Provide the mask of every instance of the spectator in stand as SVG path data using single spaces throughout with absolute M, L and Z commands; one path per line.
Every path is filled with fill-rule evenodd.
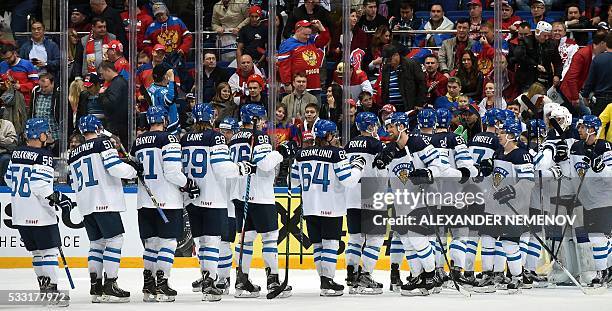
M 319 104 L 319 100 L 315 96 L 311 94 L 306 90 L 307 84 L 307 75 L 303 72 L 297 72 L 293 78 L 292 93 L 289 94 L 283 97 L 281 103 L 287 107 L 287 116 L 290 118 L 296 118 L 303 119 L 305 106 L 309 103 L 314 103 Z
M 277 145 L 285 141 L 292 140 L 299 142 L 301 134 L 299 129 L 291 120 L 287 112 L 287 107 L 282 103 L 277 105 L 274 118 L 274 122 L 276 141 L 275 140 L 276 145 Z
M 83 85 L 85 88 L 85 92 L 81 93 L 81 96 L 79 102 L 79 106 L 84 106 L 85 108 L 86 114 L 91 114 L 95 116 L 104 123 L 106 123 L 104 109 L 101 104 L 99 100 L 99 91 L 101 87 L 101 81 L 99 77 L 96 73 L 91 73 L 86 75 L 83 81 Z
M 19 51 L 20 57 L 28 60 L 38 69 L 39 73 L 48 72 L 55 74 L 59 73 L 60 63 L 60 54 L 58 45 L 49 38 L 45 36 L 45 27 L 43 23 L 39 21 L 35 21 L 31 23 L 31 39 L 23 43 Z
M 362 64 L 362 69 L 366 72 L 370 80 L 375 80 L 380 72 L 380 68 L 382 67 L 383 63 L 382 53 L 383 47 L 391 43 L 391 33 L 389 29 L 386 25 L 382 25 L 375 32 L 371 39 L 371 43 L 364 56 Z
M 165 46 L 156 43 L 151 53 L 151 61 L 140 65 L 136 71 L 135 82 L 136 91 L 136 96 L 139 103 L 139 111 L 146 112 L 148 105 L 147 99 L 150 103 L 150 98 L 148 98 L 148 89 L 154 82 L 153 71 L 156 66 L 163 63 L 170 67 L 170 65 L 164 62 L 166 54 Z M 175 73 L 174 80 L 175 85 L 180 86 L 180 78 Z
M 375 114 L 378 114 L 379 109 L 378 108 L 373 106 L 373 100 L 372 93 L 371 93 L 367 91 L 363 91 L 358 95 L 357 112 L 357 113 L 362 112 L 371 112 Z
M 390 25 L 392 30 L 394 31 L 401 30 L 399 31 L 410 30 L 416 30 L 420 29 L 424 22 L 421 18 L 416 17 L 414 14 L 414 7 L 412 2 L 407 1 L 403 1 L 400 5 L 400 18 L 395 18 L 394 16 L 390 18 Z M 411 48 L 417 46 L 416 36 L 413 34 L 401 33 L 395 35 L 395 40 L 405 49 Z
M 532 29 L 537 27 L 538 23 L 542 21 L 549 23 L 551 23 L 555 21 L 550 18 L 545 16 L 546 9 L 545 6 L 545 1 L 543 0 L 532 0 L 530 5 L 531 13 L 532 17 L 529 19 L 527 21 Z
M 484 76 L 488 75 L 493 69 L 493 62 L 495 54 L 494 43 L 494 27 L 492 23 L 488 22 L 481 26 L 479 36 L 471 47 L 471 51 L 477 56 L 478 61 L 477 66 Z M 509 50 L 507 41 L 503 40 L 502 39 L 501 44 L 502 54 L 507 55 Z
M 87 33 L 91 31 L 92 25 L 89 21 L 89 15 L 91 14 L 87 5 L 75 5 L 70 7 L 70 13 L 71 11 L 70 19 L 69 28 L 71 28 L 78 32 L 85 32 Z
M 303 20 L 296 23 L 294 36 L 283 41 L 278 50 L 278 64 L 281 83 L 285 86 L 285 92 L 291 92 L 291 86 L 293 75 L 297 72 L 304 71 L 308 77 L 307 90 L 315 96 L 319 96 L 321 89 L 320 69 L 323 64 L 324 56 L 323 48 L 329 43 L 330 35 L 327 29 L 317 20 L 311 21 Z M 311 26 L 315 28 L 319 31 L 319 35 L 313 35 Z
M 451 110 L 458 108 L 458 100 L 461 93 L 461 80 L 456 77 L 449 77 L 447 84 L 447 91 L 446 95 L 441 96 L 436 99 L 434 103 L 434 109 L 445 108 Z
M 242 27 L 249 23 L 249 13 L 248 15 L 249 4 L 249 0 L 220 0 L 213 6 L 212 23 L 212 29 L 218 33 L 219 48 L 222 48 L 220 58 L 220 60 L 230 62 L 237 59 L 233 49 L 237 47 L 236 37 Z
M 121 76 L 117 72 L 113 63 L 108 61 L 104 61 L 99 65 L 98 70 L 99 74 L 109 85 L 105 91 L 99 95 L 98 100 L 104 111 L 106 118 L 105 128 L 112 133 L 120 137 L 120 141 L 128 142 L 128 118 L 128 112 L 130 108 L 128 105 L 128 82 Z
M 249 10 L 249 23 L 241 28 L 236 40 L 238 44 L 236 52 L 236 59 L 240 59 L 243 53 L 250 55 L 254 59 L 254 64 L 261 68 L 267 68 L 266 55 L 268 35 L 267 24 L 261 23 L 260 19 L 262 15 L 262 9 L 258 6 L 252 6 Z
M 552 25 L 552 39 L 558 47 L 558 51 L 561 58 L 562 63 L 562 67 L 561 80 L 562 81 L 571 63 L 571 59 L 575 53 L 579 48 L 579 47 L 574 40 L 566 36 L 567 33 L 565 24 L 562 22 L 554 22 Z
M 481 0 L 471 0 L 468 2 L 469 14 L 469 35 L 470 39 L 475 40 L 480 37 L 480 31 L 481 25 L 486 22 L 482 19 L 482 9 L 483 9 Z
M 552 38 L 552 25 L 546 22 L 539 22 L 535 32 L 535 55 L 538 62 L 537 69 L 539 75 L 537 79 L 548 87 L 553 86 L 557 87 L 560 83 L 560 79 L 562 71 L 562 63 L 558 48 Z
M 355 98 L 363 91 L 367 91 L 371 94 L 373 94 L 373 89 L 371 83 L 368 79 L 367 75 L 361 68 L 361 64 L 365 53 L 362 49 L 358 49 L 351 52 L 350 63 L 351 67 L 350 68 L 351 72 L 350 81 L 350 97 Z M 344 62 L 338 63 L 336 71 L 334 72 L 333 81 L 341 86 L 343 83 L 343 76 L 345 69 Z
M 425 80 L 427 88 L 426 100 L 427 104 L 432 105 L 437 98 L 446 94 L 447 90 L 447 85 L 448 79 L 443 73 L 439 71 L 438 57 L 433 54 L 426 57 L 424 62 L 425 66 Z
M 434 3 L 430 8 L 430 19 L 423 25 L 421 29 L 428 30 L 452 30 L 454 26 L 453 22 L 444 15 L 444 9 L 442 5 Z M 449 34 L 428 34 L 424 36 L 417 36 L 417 40 L 420 41 L 419 46 L 424 47 L 432 47 L 441 46 L 442 42 L 452 36 Z
M 519 25 L 518 32 L 518 36 L 510 41 L 510 48 L 508 58 L 509 68 L 516 73 L 515 79 L 519 92 L 523 92 L 534 82 L 535 82 L 538 75 L 538 62 L 535 47 L 535 40 L 533 39 L 529 23 L 524 22 Z
M 11 159 L 12 152 L 17 146 L 17 134 L 14 125 L 8 120 L 3 117 L 5 111 L 5 107 L 1 107 L 0 110 L 0 175 L 5 176 L 9 163 Z M 0 178 L 0 186 L 6 186 L 4 178 Z
M 450 73 L 460 65 L 464 51 L 467 51 L 471 49 L 475 42 L 469 38 L 469 28 L 470 21 L 466 18 L 461 18 L 457 20 L 457 30 L 456 37 L 445 40 L 442 44 L 438 54 L 440 66 L 440 71 L 450 78 Z
M 223 82 L 228 82 L 229 76 L 226 70 L 217 66 L 216 55 L 212 52 L 204 52 L 204 61 L 203 84 L 203 102 L 209 102 L 216 93 L 217 86 Z
M 591 108 L 592 114 L 598 116 L 605 110 L 608 105 L 612 103 L 612 33 L 608 32 L 605 38 L 605 42 L 606 50 L 598 55 L 593 59 L 589 70 L 588 77 L 581 92 L 582 98 L 588 98 L 592 92 L 595 98 L 595 102 L 591 102 Z M 592 41 L 595 42 L 595 37 Z
M 43 73 L 39 76 L 38 85 L 32 90 L 32 94 L 30 106 L 31 108 L 29 118 L 42 118 L 48 121 L 51 137 L 54 142 L 59 140 L 60 136 L 59 122 L 61 118 L 60 91 L 59 87 L 55 87 L 54 78 L 52 74 L 48 73 Z M 59 156 L 59 144 L 53 144 L 53 152 L 55 156 Z
M 256 74 L 264 77 L 263 73 L 253 63 L 251 56 L 247 54 L 242 54 L 239 67 L 235 73 L 230 77 L 228 82 L 231 88 L 234 100 L 238 104 L 242 104 L 246 99 L 249 95 L 247 80 L 251 75 Z
M 84 36 L 81 40 L 81 46 L 83 50 L 82 74 L 83 76 L 89 73 L 95 73 L 97 68 L 102 62 L 104 60 L 103 51 L 103 45 L 107 44 L 111 41 L 116 39 L 115 35 L 107 32 L 107 24 L 106 20 L 96 17 L 92 19 L 92 31 L 89 36 Z
M 144 43 L 145 33 L 151 23 L 153 23 L 153 18 L 148 13 L 144 7 L 148 1 L 144 0 L 138 0 L 136 8 L 136 39 L 137 51 L 142 51 L 145 47 Z M 120 15 L 123 21 L 123 25 L 125 26 L 125 32 L 127 37 L 129 38 L 130 30 L 130 24 L 128 0 L 124 0 L 124 5 L 125 11 L 121 12 Z
M 93 18 L 97 17 L 102 19 L 106 21 L 106 25 L 108 32 L 114 34 L 117 40 L 119 40 L 124 46 L 128 46 L 128 41 L 126 35 L 124 26 L 123 21 L 120 15 L 120 12 L 111 7 L 107 5 L 106 0 L 90 0 L 90 5 L 92 13 L 92 27 L 96 27 L 93 24 Z
M 210 102 L 213 106 L 213 107 L 217 112 L 217 117 L 215 123 L 216 123 L 215 128 L 226 117 L 238 117 L 239 112 L 238 107 L 234 102 L 232 97 L 231 88 L 227 82 L 220 82 L 216 87 L 216 92 L 214 96 Z
M 479 114 L 484 117 L 485 112 L 493 108 L 506 109 L 506 103 L 503 97 L 500 101 L 501 105 L 497 105 L 497 99 L 495 96 L 495 84 L 492 82 L 488 82 L 485 84 L 484 91 L 485 97 L 480 101 L 479 108 Z
M 129 75 L 130 69 L 129 63 L 123 55 L 123 45 L 118 40 L 114 40 L 104 45 L 106 52 L 106 59 L 114 64 L 117 72 L 127 80 L 129 79 Z
M 384 25 L 388 26 L 388 20 L 384 17 L 378 13 L 378 7 L 377 0 L 363 0 L 363 9 L 364 13 L 361 17 L 357 23 L 357 27 L 358 27 L 365 31 L 369 36 L 381 26 Z
M 351 9 L 350 16 L 350 24 L 351 32 L 349 38 L 351 50 L 353 51 L 357 49 L 361 49 L 365 51 L 369 46 L 369 38 L 367 34 L 361 28 L 357 26 L 358 18 L 358 13 L 355 9 Z M 336 54 L 340 55 L 342 52 L 339 46 L 336 50 Z M 343 45 L 343 38 L 344 34 L 341 34 L 339 42 Z
M 0 79 L 3 80 L 8 89 L 11 87 L 15 90 L 19 91 L 23 96 L 26 104 L 26 111 L 29 111 L 29 106 L 32 88 L 38 84 L 38 71 L 34 65 L 30 61 L 20 58 L 16 50 L 16 47 L 12 45 L 5 45 L 0 48 L 0 56 L 2 60 L 0 63 Z
M 331 30 L 333 24 L 332 24 L 329 10 L 322 6 L 318 0 L 306 0 L 303 5 L 301 5 L 292 10 L 292 14 L 290 14 L 285 27 L 283 31 L 283 38 L 290 38 L 294 31 L 294 26 L 298 21 L 305 20 L 312 22 L 318 19 L 326 29 Z
M 69 113 L 68 120 L 68 129 L 67 133 L 70 135 L 72 133 L 78 132 L 78 128 L 77 124 L 80 117 L 87 114 L 86 111 L 86 105 L 87 101 L 86 90 L 84 86 L 84 82 L 82 78 L 78 77 L 72 82 L 70 84 L 68 92 Z
M 588 45 L 589 35 L 587 32 L 571 32 L 572 29 L 586 29 L 593 28 L 591 21 L 586 16 L 582 15 L 583 12 L 580 8 L 578 4 L 573 3 L 566 6 L 564 18 L 562 20 L 566 28 L 570 30 L 568 37 L 574 40 L 578 45 L 583 46 Z
M 339 85 L 334 83 L 327 87 L 326 92 L 326 98 L 325 102 L 321 106 L 321 110 L 320 114 L 322 118 L 327 119 L 339 125 L 341 124 L 342 110 L 343 112 L 344 108 L 342 104 L 343 92 L 342 87 Z M 301 123 L 301 118 L 296 118 L 294 123 Z M 356 104 L 353 99 L 349 99 L 348 102 L 354 104 Z
M 310 103 L 306 105 L 304 117 L 305 117 L 304 122 L 300 124 L 301 126 L 300 131 L 303 133 L 310 133 L 314 130 L 314 126 L 319 119 L 319 106 L 315 103 Z
M 375 88 L 377 96 L 377 103 L 379 107 L 385 104 L 392 104 L 396 107 L 397 111 L 403 112 L 412 110 L 423 106 L 425 102 L 426 89 L 424 75 L 420 64 L 413 60 L 401 56 L 396 48 L 391 45 L 387 45 L 383 50 L 384 63 L 381 74 L 375 84 Z
M 509 70 L 506 56 L 502 56 L 500 63 L 501 70 L 502 92 L 502 96 L 506 102 L 510 101 L 517 97 L 519 93 L 516 83 L 514 83 L 514 72 Z M 495 71 L 491 71 L 484 79 L 484 84 L 490 82 L 494 82 Z
M 145 33 L 144 38 L 144 48 L 146 53 L 150 54 L 153 47 L 159 44 L 163 45 L 167 54 L 175 52 L 184 57 L 188 54 L 193 42 L 193 37 L 182 20 L 177 17 L 171 16 L 167 7 L 163 2 L 155 2 L 152 7 L 152 11 L 155 18 L 154 22 L 150 24 Z
M 482 97 L 483 87 L 483 77 L 482 72 L 478 69 L 477 64 L 477 59 L 474 54 L 470 51 L 466 50 L 463 54 L 459 65 L 455 75 L 457 77 L 461 80 L 463 94 L 467 96 L 475 102 L 479 102 Z
M 81 77 L 82 73 L 82 53 L 83 49 L 80 43 L 80 37 L 74 29 L 68 29 L 68 50 L 67 54 L 69 77 L 69 81 L 73 80 L 77 77 Z
M 249 94 L 245 101 L 244 105 L 249 104 L 256 104 L 265 107 L 267 110 L 268 100 L 267 96 L 263 93 L 266 83 L 263 77 L 257 74 L 252 74 L 247 80 L 247 85 Z M 240 110 L 243 105 L 241 105 L 237 108 Z
M 507 42 L 517 32 L 519 24 L 523 21 L 519 16 L 514 15 L 514 9 L 511 0 L 502 0 L 502 30 L 511 30 L 511 33 L 502 34 L 504 38 Z M 494 25 L 494 19 L 490 18 L 487 22 Z M 494 1 L 491 3 L 491 7 L 493 7 Z

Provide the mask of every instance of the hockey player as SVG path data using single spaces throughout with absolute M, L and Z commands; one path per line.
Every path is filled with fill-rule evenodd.
M 53 294 L 50 303 L 59 306 L 68 306 L 70 297 L 59 294 L 57 286 L 58 282 L 58 256 L 61 245 L 61 238 L 55 212 L 56 207 L 72 209 L 72 202 L 66 195 L 53 190 L 53 156 L 46 146 L 51 140 L 51 136 L 47 120 L 39 118 L 28 119 L 25 126 L 26 146 L 22 146 L 13 151 L 4 177 L 7 186 L 11 188 L 12 222 L 17 228 L 27 250 L 31 252 L 33 256 L 32 263 L 38 282 L 41 294 Z
M 606 237 L 612 230 L 612 220 L 609 216 L 612 206 L 609 197 L 609 191 L 612 186 L 612 147 L 610 142 L 598 138 L 602 123 L 598 117 L 593 115 L 584 115 L 579 123 L 579 131 L 581 140 L 572 145 L 570 152 L 571 174 L 572 182 L 576 190 L 580 187 L 580 191 L 577 195 L 584 208 L 584 225 L 592 246 L 592 254 L 597 271 L 596 275 L 589 284 L 590 287 L 601 287 L 606 285 L 612 271 L 612 260 L 609 253 L 610 243 Z
M 235 178 L 241 175 L 247 175 L 255 172 L 257 166 L 246 161 L 241 161 L 236 164 L 231 161 L 229 149 L 224 136 L 213 129 L 214 112 L 211 104 L 196 104 L 193 109 L 193 114 L 195 121 L 192 131 L 184 135 L 181 139 L 183 166 L 189 179 L 193 179 L 200 189 L 200 196 L 192 197 L 187 202 L 186 208 L 188 212 L 193 236 L 199 240 L 199 256 L 201 268 L 203 301 L 220 301 L 223 291 L 215 286 L 214 282 L 217 278 L 217 269 L 221 239 L 227 222 L 227 205 L 226 178 Z
M 347 158 L 344 150 L 338 146 L 336 123 L 326 120 L 319 120 L 314 126 L 315 145 L 301 150 L 296 157 L 291 171 L 292 184 L 301 185 L 302 191 L 303 212 L 313 249 L 314 262 L 321 282 L 321 296 L 339 296 L 343 294 L 344 287 L 333 280 L 335 273 L 338 248 L 341 236 L 343 217 L 346 213 L 346 190 L 358 184 L 367 161 L 360 155 L 355 155 L 351 161 Z
M 407 133 L 410 120 L 407 114 L 402 112 L 396 112 L 387 120 L 385 125 L 392 139 L 391 143 L 387 144 L 381 153 L 375 157 L 374 162 L 375 167 L 382 169 L 387 167 L 390 178 L 390 184 L 393 191 L 404 189 L 413 192 L 421 192 L 424 196 L 423 185 L 430 186 L 434 181 L 434 177 L 440 176 L 441 165 L 437 150 L 430 144 L 426 143 L 420 135 L 411 135 Z M 392 229 L 399 233 L 406 253 L 406 257 L 410 265 L 411 274 L 406 283 L 401 286 L 401 295 L 427 295 L 435 286 L 435 262 L 434 247 L 429 241 L 428 235 L 434 233 L 431 228 L 419 226 L 399 226 Z M 412 204 L 394 204 L 396 215 L 408 215 L 420 218 L 420 216 L 429 214 L 424 208 L 429 208 L 426 198 Z
M 198 195 L 199 190 L 193 180 L 186 178 L 182 171 L 181 158 L 181 147 L 174 135 L 164 130 L 167 124 L 167 110 L 161 106 L 150 106 L 147 111 L 146 115 L 150 130 L 138 136 L 131 147 L 130 155 L 136 160 L 134 166 L 139 174 L 150 189 L 157 202 L 154 202 L 140 183 L 137 198 L 138 218 L 140 237 L 144 242 L 143 301 L 148 302 L 153 302 L 157 301 L 170 302 L 174 301 L 177 292 L 169 286 L 168 281 L 177 245 L 177 239 L 181 239 L 183 232 L 183 198 L 181 192 L 185 192 L 194 197 Z M 156 208 L 162 209 L 169 222 L 164 224 Z
M 71 185 L 76 194 L 76 199 L 90 243 L 88 262 L 91 282 L 90 294 L 93 302 L 128 302 L 131 294 L 118 287 L 117 280 L 123 242 L 124 227 L 120 215 L 126 208 L 121 179 L 131 179 L 137 176 L 136 170 L 131 166 L 121 161 L 110 139 L 98 136 L 101 129 L 101 122 L 94 115 L 87 115 L 80 118 L 78 124 L 79 130 L 85 137 L 86 141 L 71 151 L 68 160 L 70 171 Z M 104 284 L 101 282 L 104 270 Z
M 262 236 L 263 249 L 262 254 L 266 268 L 268 291 L 272 291 L 280 285 L 278 278 L 278 252 L 277 248 L 278 232 L 278 224 L 273 185 L 275 178 L 275 167 L 286 158 L 294 154 L 296 146 L 292 144 L 281 144 L 278 151 L 273 150 L 269 136 L 260 131 L 258 123 L 265 116 L 266 112 L 264 107 L 256 104 L 246 104 L 240 110 L 242 125 L 241 130 L 233 136 L 229 144 L 232 159 L 235 163 L 249 161 L 256 164 L 256 172 L 249 178 L 237 179 L 233 194 L 236 217 L 236 228 L 238 232 L 244 227 L 243 259 L 241 269 L 237 270 L 236 291 L 234 295 L 238 298 L 253 298 L 259 296 L 260 287 L 252 284 L 248 277 L 253 251 L 253 243 L 258 233 Z M 291 286 L 287 287 L 280 297 L 287 297 L 291 295 Z M 240 245 L 236 245 L 236 252 L 240 254 Z M 249 197 L 245 198 L 248 184 L 249 188 Z M 247 213 L 245 213 L 245 201 L 248 201 Z
M 177 105 L 175 102 L 175 82 L 174 70 L 166 63 L 162 63 L 155 66 L 152 73 L 154 83 L 147 89 L 148 94 L 151 100 L 151 105 L 156 106 L 165 107 L 168 112 L 168 121 L 167 130 L 173 134 L 177 134 L 180 133 L 180 128 Z
M 348 188 L 350 195 L 347 195 L 347 223 L 349 238 L 345 254 L 347 265 L 347 284 L 350 293 L 369 294 L 382 294 L 382 284 L 373 280 L 372 273 L 378 259 L 380 249 L 384 241 L 385 228 L 380 226 L 374 226 L 370 228 L 362 227 L 363 223 L 379 214 L 383 215 L 387 213 L 386 209 L 379 211 L 363 206 L 361 192 L 362 182 L 354 187 Z M 367 161 L 362 173 L 362 177 L 384 177 L 386 172 L 382 173 L 372 166 L 373 159 L 382 149 L 383 145 L 376 137 L 379 125 L 377 116 L 370 112 L 361 112 L 355 118 L 356 125 L 361 134 L 354 138 L 345 146 L 346 155 L 350 160 L 355 156 L 361 156 Z M 372 186 L 379 180 L 373 180 L 367 186 Z M 382 191 L 386 190 L 386 184 L 382 184 Z M 360 265 L 360 258 L 363 263 L 363 269 Z

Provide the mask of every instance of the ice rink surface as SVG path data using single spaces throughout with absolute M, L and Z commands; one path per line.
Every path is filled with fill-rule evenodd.
M 290 283 L 293 287 L 293 296 L 285 299 L 267 300 L 263 289 L 260 299 L 237 299 L 232 296 L 224 296 L 220 302 L 201 302 L 201 294 L 191 292 L 191 282 L 198 278 L 200 272 L 195 269 L 173 269 L 170 281 L 171 286 L 179 292 L 175 303 L 142 303 L 142 269 L 132 269 L 124 268 L 120 270 L 118 283 L 120 287 L 131 292 L 131 302 L 122 304 L 91 304 L 89 298 L 89 279 L 87 269 L 71 269 L 76 288 L 70 291 L 71 303 L 67 310 L 144 310 L 149 311 L 160 310 L 171 311 L 197 310 L 282 311 L 313 310 L 334 311 L 356 311 L 360 310 L 377 311 L 398 310 L 413 311 L 436 310 L 499 311 L 503 310 L 522 311 L 530 310 L 549 311 L 577 310 L 582 311 L 612 311 L 612 288 L 605 295 L 585 296 L 576 288 L 564 287 L 524 290 L 514 295 L 508 295 L 500 292 L 492 294 L 473 294 L 471 298 L 465 298 L 454 290 L 444 289 L 440 294 L 424 297 L 404 297 L 388 291 L 389 271 L 375 271 L 374 276 L 376 280 L 385 284 L 385 291 L 382 295 L 372 296 L 364 296 L 348 295 L 347 289 L 343 297 L 319 297 L 319 281 L 314 270 L 290 270 Z M 38 289 L 33 269 L 0 269 L 0 289 Z M 251 269 L 251 278 L 255 284 L 265 287 L 265 272 L 260 269 Z M 2 305 L 0 310 L 41 310 L 50 308 L 39 306 L 8 306 Z M 64 289 L 70 288 L 63 269 L 60 269 L 60 288 Z M 345 270 L 338 270 L 335 280 L 344 284 Z M 233 294 L 234 271 L 232 274 L 232 288 L 229 294 Z M 281 268 L 280 276 L 281 282 L 284 277 L 284 272 Z M 407 276 L 408 272 L 402 271 L 402 277 Z M 67 308 L 53 308 L 63 310 Z

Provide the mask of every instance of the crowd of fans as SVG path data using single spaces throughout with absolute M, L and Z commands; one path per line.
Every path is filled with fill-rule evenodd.
M 224 117 L 237 117 L 241 106 L 254 102 L 268 108 L 269 101 L 276 101 L 276 111 L 269 111 L 264 129 L 275 129 L 276 144 L 291 138 L 302 144 L 313 138 L 310 132 L 318 118 L 336 121 L 341 131 L 344 120 L 350 120 L 350 132 L 339 135 L 355 135 L 357 131 L 352 121 L 359 111 L 372 111 L 383 119 L 393 111 L 404 111 L 411 115 L 425 106 L 450 108 L 456 115 L 453 127 L 463 126 L 472 134 L 479 132 L 480 117 L 487 109 L 514 107 L 518 118 L 541 117 L 543 104 L 556 101 L 567 107 L 575 117 L 589 113 L 600 115 L 612 100 L 612 36 L 608 30 L 612 23 L 612 5 L 607 1 L 521 0 L 501 0 L 503 30 L 500 87 L 495 88 L 493 0 L 457 1 L 351 0 L 350 33 L 342 34 L 342 1 L 314 0 L 277 0 L 276 17 L 267 16 L 268 0 L 222 0 L 205 2 L 205 25 L 210 29 L 205 35 L 202 68 L 194 68 L 194 23 L 193 2 L 175 14 L 169 9 L 185 6 L 185 1 L 137 0 L 135 94 L 128 93 L 130 66 L 128 51 L 129 26 L 128 1 L 90 0 L 70 2 L 68 64 L 64 69 L 60 62 L 59 37 L 44 34 L 47 28 L 41 18 L 31 18 L 29 26 L 13 19 L 11 32 L 30 31 L 30 38 L 13 37 L 6 26 L 0 28 L 0 96 L 2 122 L 0 126 L 0 167 L 4 166 L 6 156 L 21 140 L 25 119 L 35 116 L 49 119 L 54 139 L 62 139 L 61 128 L 67 122 L 69 146 L 81 139 L 75 131 L 75 123 L 81 115 L 93 114 L 102 120 L 106 129 L 115 134 L 117 143 L 128 146 L 128 98 L 134 95 L 138 132 L 147 129 L 142 113 L 152 104 L 168 107 L 170 130 L 178 134 L 189 130 L 192 123 L 190 112 L 198 93 L 216 108 L 216 126 Z M 18 1 L 7 1 L 6 10 L 16 15 L 42 16 L 35 6 L 26 8 Z M 277 32 L 275 58 L 271 58 L 268 45 L 268 25 L 272 21 Z M 270 75 L 275 75 L 280 91 L 275 99 L 268 93 Z M 69 86 L 58 85 L 60 70 L 68 70 Z M 350 99 L 343 99 L 343 81 L 349 74 Z M 60 115 L 64 104 L 69 106 L 69 119 L 64 121 Z M 62 86 L 68 89 L 68 100 L 65 104 L 59 94 Z M 535 104 L 535 109 L 519 100 L 523 94 Z M 196 72 L 203 73 L 203 85 L 196 86 Z M 342 62 L 344 52 L 350 53 L 350 64 Z M 350 42 L 349 52 L 342 44 L 347 34 Z M 273 72 L 268 72 L 270 59 L 276 59 Z M 409 30 L 427 30 L 431 32 L 414 34 Z M 58 157 L 61 151 L 57 143 L 53 148 Z

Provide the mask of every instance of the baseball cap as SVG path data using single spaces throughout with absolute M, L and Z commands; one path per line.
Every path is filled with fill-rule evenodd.
M 348 99 L 347 100 L 347 101 L 350 107 L 356 107 L 357 105 L 354 99 L 350 98 Z
M 261 18 L 262 14 L 262 10 L 260 6 L 254 5 L 255 6 L 251 6 L 248 11 L 249 17 L 252 14 L 256 14 L 260 16 Z
M 122 53 L 123 51 L 123 47 L 122 43 L 117 40 L 113 40 L 105 44 L 108 50 L 109 49 L 113 49 L 118 51 Z
M 306 20 L 301 20 L 295 23 L 295 29 L 298 29 L 300 27 L 309 27 L 313 24 L 310 21 Z
M 513 3 L 512 0 L 501 0 L 502 4 L 502 6 L 512 6 Z M 492 8 L 495 4 L 495 1 L 492 1 L 490 5 Z
M 480 0 L 471 0 L 468 2 L 468 6 L 473 5 L 477 5 L 482 7 L 482 4 Z
M 75 5 L 70 8 L 70 12 L 72 13 L 76 12 L 85 15 L 89 15 L 89 13 L 86 5 Z
M 381 108 L 381 112 L 392 113 L 396 112 L 396 109 L 394 105 L 390 104 L 386 104 Z
M 545 1 L 543 0 L 532 0 L 531 3 L 531 5 L 538 4 L 540 4 L 545 5 Z
M 152 9 L 153 13 L 154 16 L 161 13 L 167 13 L 168 11 L 167 7 L 166 6 L 163 2 L 157 2 L 152 5 Z
M 161 50 L 165 51 L 165 46 L 161 44 L 157 43 L 159 44 L 155 44 L 153 48 L 153 51 L 157 51 Z
M 264 79 L 260 75 L 256 74 L 253 74 L 249 76 L 247 80 L 247 84 L 252 83 L 250 82 L 255 82 L 257 83 L 263 88 L 265 85 Z
M 539 21 L 541 22 L 538 22 L 536 27 L 535 34 L 539 36 L 542 32 L 546 32 L 550 33 L 552 30 L 552 25 L 547 22 L 543 21 Z
M 95 73 L 90 73 L 85 76 L 83 84 L 86 87 L 90 87 L 94 85 L 95 84 L 99 84 L 100 81 L 98 75 Z

